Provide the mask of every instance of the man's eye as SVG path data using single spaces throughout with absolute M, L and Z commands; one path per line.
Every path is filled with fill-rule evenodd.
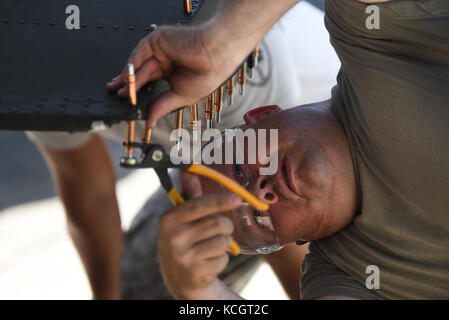
M 240 165 L 236 164 L 235 167 L 236 175 L 239 177 L 244 177 L 244 174 L 242 169 Z
M 240 165 L 236 164 L 234 166 L 234 172 L 235 176 L 238 180 L 240 184 L 245 185 L 247 184 L 246 178 L 244 173 Z

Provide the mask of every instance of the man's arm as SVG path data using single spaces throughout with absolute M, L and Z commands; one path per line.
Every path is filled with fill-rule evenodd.
M 150 81 L 165 79 L 170 83 L 171 89 L 158 97 L 149 110 L 148 119 L 148 126 L 153 127 L 159 118 L 177 108 L 195 103 L 210 93 L 223 83 L 236 69 L 245 58 L 256 46 L 273 25 L 291 8 L 301 0 L 226 0 L 218 14 L 202 26 L 194 27 L 160 27 L 141 40 L 130 56 L 128 62 L 134 64 L 136 72 L 136 86 L 137 90 Z M 122 73 L 108 84 L 108 89 L 124 98 L 128 95 L 127 76 L 126 67 Z
M 46 160 L 66 210 L 69 232 L 80 255 L 88 275 L 93 292 L 93 299 L 120 299 L 120 259 L 122 243 L 122 233 L 118 206 L 115 193 L 115 176 L 106 147 L 98 136 L 93 136 L 85 145 L 74 150 L 64 151 L 51 150 L 42 146 L 39 146 Z

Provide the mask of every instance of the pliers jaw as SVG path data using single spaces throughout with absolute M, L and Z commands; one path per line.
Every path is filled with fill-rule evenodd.
M 185 169 L 189 167 L 189 165 L 179 164 L 173 164 L 169 156 L 161 145 L 153 143 L 150 144 L 134 142 L 126 146 L 141 150 L 141 161 L 131 161 L 125 156 L 120 159 L 120 163 L 121 167 L 128 169 L 140 169 L 145 168 L 162 169 L 177 168 L 181 169 Z
M 189 168 L 190 164 L 173 164 L 169 156 L 161 145 L 150 143 L 151 144 L 141 143 L 130 143 L 126 146 L 141 150 L 141 161 L 129 161 L 129 158 L 125 157 L 122 157 L 120 163 L 121 166 L 128 169 L 150 168 L 157 169 L 167 169 L 172 168 L 185 169 Z
M 192 165 L 188 164 L 173 164 L 169 156 L 161 145 L 150 143 L 151 144 L 143 143 L 129 143 L 127 146 L 125 142 L 126 146 L 141 150 L 141 160 L 139 163 L 135 158 L 133 162 L 127 157 L 122 157 L 120 165 L 124 168 L 131 169 L 152 168 L 154 169 L 160 181 L 162 186 L 167 192 L 174 203 L 179 204 L 178 199 L 182 199 L 174 187 L 172 182 L 168 173 L 168 169 L 175 168 L 187 170 Z

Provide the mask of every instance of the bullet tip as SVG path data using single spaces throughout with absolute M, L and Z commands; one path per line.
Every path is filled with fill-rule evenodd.
M 129 75 L 134 75 L 134 65 L 131 63 L 129 63 L 128 66 L 128 71 Z
M 207 119 L 207 123 L 205 124 L 207 124 L 207 128 L 208 130 L 213 128 L 212 121 L 212 119 Z

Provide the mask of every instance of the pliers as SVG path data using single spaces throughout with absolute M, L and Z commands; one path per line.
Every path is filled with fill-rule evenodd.
M 255 208 L 261 211 L 268 211 L 269 205 L 258 199 L 244 188 L 229 178 L 216 171 L 204 166 L 197 164 L 173 164 L 169 156 L 161 145 L 150 143 L 151 135 L 151 129 L 145 127 L 145 141 L 140 143 L 134 142 L 134 127 L 130 126 L 131 131 L 124 145 L 128 151 L 128 158 L 125 157 L 121 159 L 121 167 L 132 169 L 141 168 L 153 168 L 158 176 L 161 183 L 171 201 L 176 205 L 184 203 L 184 199 L 174 186 L 168 173 L 168 169 L 175 168 L 207 177 L 222 185 L 229 190 L 237 194 L 244 200 Z M 135 106 L 137 102 L 135 82 L 134 67 L 132 64 L 128 64 L 128 73 L 129 97 L 131 105 Z M 230 246 L 230 250 L 233 255 L 237 255 L 241 252 L 237 243 L 233 241 Z M 139 162 L 133 157 L 129 158 L 130 154 L 135 152 L 129 150 L 141 149 L 141 161 Z
M 244 188 L 234 181 L 220 173 L 212 169 L 199 164 L 173 164 L 169 156 L 161 145 L 150 143 L 130 143 L 126 146 L 142 150 L 141 151 L 142 158 L 140 162 L 137 161 L 132 163 L 127 162 L 125 157 L 121 159 L 121 166 L 128 169 L 147 168 L 153 168 L 157 175 L 170 200 L 176 205 L 184 203 L 183 198 L 174 186 L 168 173 L 168 169 L 173 168 L 180 169 L 192 173 L 207 177 L 222 185 L 229 190 L 239 195 L 245 201 L 258 210 L 265 211 L 269 210 L 269 205 L 258 199 Z M 241 252 L 237 243 L 233 241 L 230 246 L 230 250 L 233 255 L 237 255 Z

